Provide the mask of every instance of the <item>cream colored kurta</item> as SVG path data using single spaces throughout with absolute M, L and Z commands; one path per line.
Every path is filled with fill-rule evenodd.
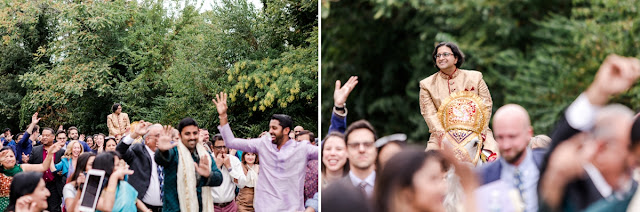
M 113 113 L 107 116 L 107 123 L 109 131 L 109 136 L 113 136 L 120 135 L 124 134 L 127 128 L 130 127 L 130 121 L 127 113 L 121 113 L 117 115 Z
M 492 112 L 492 99 L 488 88 L 482 77 L 482 73 L 477 71 L 459 69 L 450 76 L 440 71 L 420 81 L 420 105 L 421 113 L 428 125 L 431 135 L 426 149 L 441 149 L 440 143 L 445 131 L 442 126 L 441 121 L 437 116 L 438 109 L 443 101 L 452 93 L 460 91 L 469 91 L 477 93 L 479 97 L 483 99 L 487 112 L 489 121 L 490 120 Z M 488 120 L 482 133 L 485 138 L 484 149 L 492 152 L 498 154 L 498 150 L 497 145 L 488 126 Z

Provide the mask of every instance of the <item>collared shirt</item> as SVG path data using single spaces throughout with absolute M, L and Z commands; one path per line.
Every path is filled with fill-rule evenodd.
M 236 185 L 233 181 L 233 179 L 239 179 L 244 176 L 244 172 L 241 163 L 239 159 L 233 155 L 227 154 L 226 156 L 230 158 L 231 169 L 227 169 L 223 164 L 220 169 L 223 178 L 221 186 L 213 187 L 212 186 L 211 191 L 213 198 L 213 203 L 224 203 L 231 202 L 235 197 L 235 191 Z
M 512 185 L 516 186 L 516 181 L 514 177 L 516 167 L 519 170 L 520 174 L 521 183 L 523 187 L 523 191 L 522 196 L 524 200 L 525 206 L 525 211 L 529 212 L 533 212 L 538 211 L 538 204 L 537 187 L 540 174 L 539 170 L 533 158 L 533 154 L 530 148 L 527 148 L 525 157 L 521 164 L 520 163 L 517 167 L 505 161 L 504 158 L 500 158 L 499 162 L 501 163 L 502 167 L 501 172 L 500 179 Z
M 613 193 L 613 189 L 612 188 L 605 180 L 597 168 L 590 163 L 583 165 L 583 167 L 586 172 L 589 176 L 593 183 L 596 188 L 603 197 L 608 197 Z
M 151 158 L 151 173 L 149 186 L 142 200 L 144 202 L 150 205 L 155 206 L 162 206 L 161 191 L 158 173 L 158 165 L 154 159 L 155 155 L 155 151 L 152 151 L 149 147 L 145 145 L 145 148 L 149 154 Z M 133 142 L 133 139 L 130 140 Z
M 288 140 L 279 150 L 276 144 L 272 143 L 270 134 L 264 135 L 263 137 L 254 139 L 247 139 L 235 138 L 228 123 L 223 126 L 218 126 L 227 147 L 247 152 L 258 153 L 260 161 L 260 167 L 257 184 L 255 188 L 254 208 L 258 211 L 304 211 L 303 198 L 303 189 L 306 166 L 308 160 L 317 159 L 319 151 L 318 147 L 306 142 L 297 142 L 292 139 Z
M 616 190 L 613 190 L 612 186 L 608 183 L 606 181 L 599 170 L 591 163 L 586 163 L 583 167 L 585 171 L 590 178 L 596 188 L 603 197 L 608 200 L 613 200 L 611 199 L 623 200 L 630 192 L 633 186 L 633 181 L 629 180 L 623 183 L 620 189 Z
M 374 171 L 370 174 L 363 180 L 354 175 L 352 171 L 349 171 L 349 176 L 354 186 L 358 188 L 360 187 L 360 183 L 364 181 L 366 183 L 365 192 L 367 193 L 367 197 L 372 197 L 375 182 L 376 172 Z

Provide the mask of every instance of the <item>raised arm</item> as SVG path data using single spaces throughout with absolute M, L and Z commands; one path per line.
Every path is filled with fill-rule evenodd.
M 154 158 L 157 163 L 162 166 L 166 166 L 169 162 L 173 160 L 173 158 L 177 153 L 175 149 L 179 141 L 171 141 L 173 127 L 169 126 L 164 126 L 164 127 L 159 137 L 156 145 L 157 147 L 156 153 Z
M 60 150 L 63 144 L 64 146 L 64 141 L 62 141 L 54 144 L 47 149 L 49 153 L 45 159 L 44 160 L 42 164 L 22 164 L 22 167 L 23 171 L 27 171 L 44 172 L 50 168 L 52 163 L 53 157 L 53 156 L 56 152 Z
M 17 144 L 17 146 L 21 147 L 22 149 L 27 148 L 29 138 L 33 131 L 33 129 L 38 122 L 39 122 L 40 118 L 38 118 L 38 114 L 37 112 L 32 115 L 31 123 L 29 124 L 27 129 L 24 134 L 22 138 Z M 17 158 L 21 156 L 16 156 Z
M 201 176 L 200 181 L 200 185 L 205 186 L 213 187 L 214 186 L 219 186 L 223 180 L 221 171 L 218 168 L 215 162 L 210 154 L 206 153 L 206 154 L 200 157 L 199 163 L 195 164 L 196 168 L 196 172 Z
M 216 106 L 219 116 L 220 122 L 220 126 L 218 128 L 225 143 L 228 148 L 239 150 L 246 152 L 257 153 L 260 142 L 256 141 L 261 141 L 265 139 L 271 139 L 269 134 L 268 138 L 263 136 L 262 138 L 249 140 L 245 139 L 235 138 L 228 123 L 227 110 L 228 110 L 227 103 L 227 94 L 223 92 L 218 93 L 220 94 L 216 94 L 216 99 L 212 100 Z
M 110 177 L 105 189 L 101 194 L 98 201 L 96 208 L 101 211 L 111 211 L 113 207 L 115 200 L 115 194 L 119 181 L 124 179 L 124 176 L 133 174 L 134 172 L 133 170 L 129 170 L 128 167 L 116 165 L 114 168 L 114 171 Z
M 127 163 L 131 163 L 135 158 L 135 153 L 131 150 L 129 148 L 134 140 L 138 138 L 139 136 L 144 135 L 148 132 L 148 127 L 152 124 L 150 123 L 140 119 L 139 123 L 131 134 L 124 137 L 121 142 L 117 145 L 116 150 L 117 152 L 121 154 L 123 158 Z
M 233 179 L 234 182 L 237 186 L 240 181 L 246 181 L 246 177 L 241 163 L 237 157 L 225 155 L 225 165 L 224 166 L 229 170 L 229 174 Z M 226 161 L 230 161 L 227 163 Z
M 347 82 L 341 87 L 341 83 L 338 79 L 335 84 L 334 95 L 333 94 L 334 100 L 334 105 L 331 119 L 331 123 L 328 133 L 333 131 L 337 131 L 343 133 L 346 131 L 346 118 L 347 114 L 346 103 L 348 97 L 352 90 L 354 89 L 358 82 L 358 76 L 351 76 Z

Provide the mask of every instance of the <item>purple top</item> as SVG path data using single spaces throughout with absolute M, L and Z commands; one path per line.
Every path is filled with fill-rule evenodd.
M 257 153 L 260 160 L 260 167 L 257 184 L 255 188 L 254 207 L 256 211 L 304 211 L 304 183 L 307 164 L 308 160 L 317 160 L 319 151 L 318 147 L 310 144 L 308 141 L 297 142 L 291 139 L 284 144 L 279 151 L 276 144 L 271 143 L 271 134 L 266 134 L 260 138 L 252 139 L 247 139 L 235 138 L 228 124 L 218 127 L 227 147 L 247 152 Z

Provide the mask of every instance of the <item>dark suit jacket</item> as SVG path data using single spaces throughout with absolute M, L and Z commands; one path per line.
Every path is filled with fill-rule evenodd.
M 135 173 L 129 176 L 128 181 L 138 192 L 138 199 L 142 200 L 148 189 L 151 180 L 158 180 L 156 179 L 150 179 L 152 170 L 152 159 L 150 155 L 146 149 L 144 142 L 138 143 L 132 145 L 128 145 L 121 141 L 116 147 L 116 151 L 121 154 L 124 160 L 128 163 L 130 167 Z
M 590 205 L 603 198 L 599 191 L 596 188 L 593 182 L 586 173 L 583 178 L 570 182 L 566 187 L 561 208 L 564 210 L 572 210 L 576 209 L 581 211 L 585 209 Z M 549 152 L 545 157 L 540 174 L 541 178 L 543 176 L 547 166 L 549 156 L 558 145 L 575 135 L 581 132 L 580 130 L 572 128 L 569 124 L 565 116 L 565 111 L 563 111 L 559 121 L 557 123 L 551 137 L 552 141 Z M 542 198 L 538 199 L 542 200 Z
M 500 179 L 502 164 L 497 160 L 493 162 L 485 165 L 476 170 L 481 181 L 481 186 L 495 181 Z M 535 149 L 531 151 L 535 163 L 538 168 L 540 168 L 545 155 L 547 151 L 546 149 Z
M 40 146 L 33 147 L 31 156 L 30 157 L 28 163 L 31 164 L 39 164 L 43 163 L 44 158 L 42 157 L 43 155 L 43 145 L 38 145 Z M 57 174 L 56 172 L 53 173 L 54 177 L 54 181 L 56 185 L 58 195 L 62 198 L 62 190 L 66 182 L 66 176 Z M 62 149 L 55 153 L 55 158 L 54 163 L 59 163 L 65 151 Z

